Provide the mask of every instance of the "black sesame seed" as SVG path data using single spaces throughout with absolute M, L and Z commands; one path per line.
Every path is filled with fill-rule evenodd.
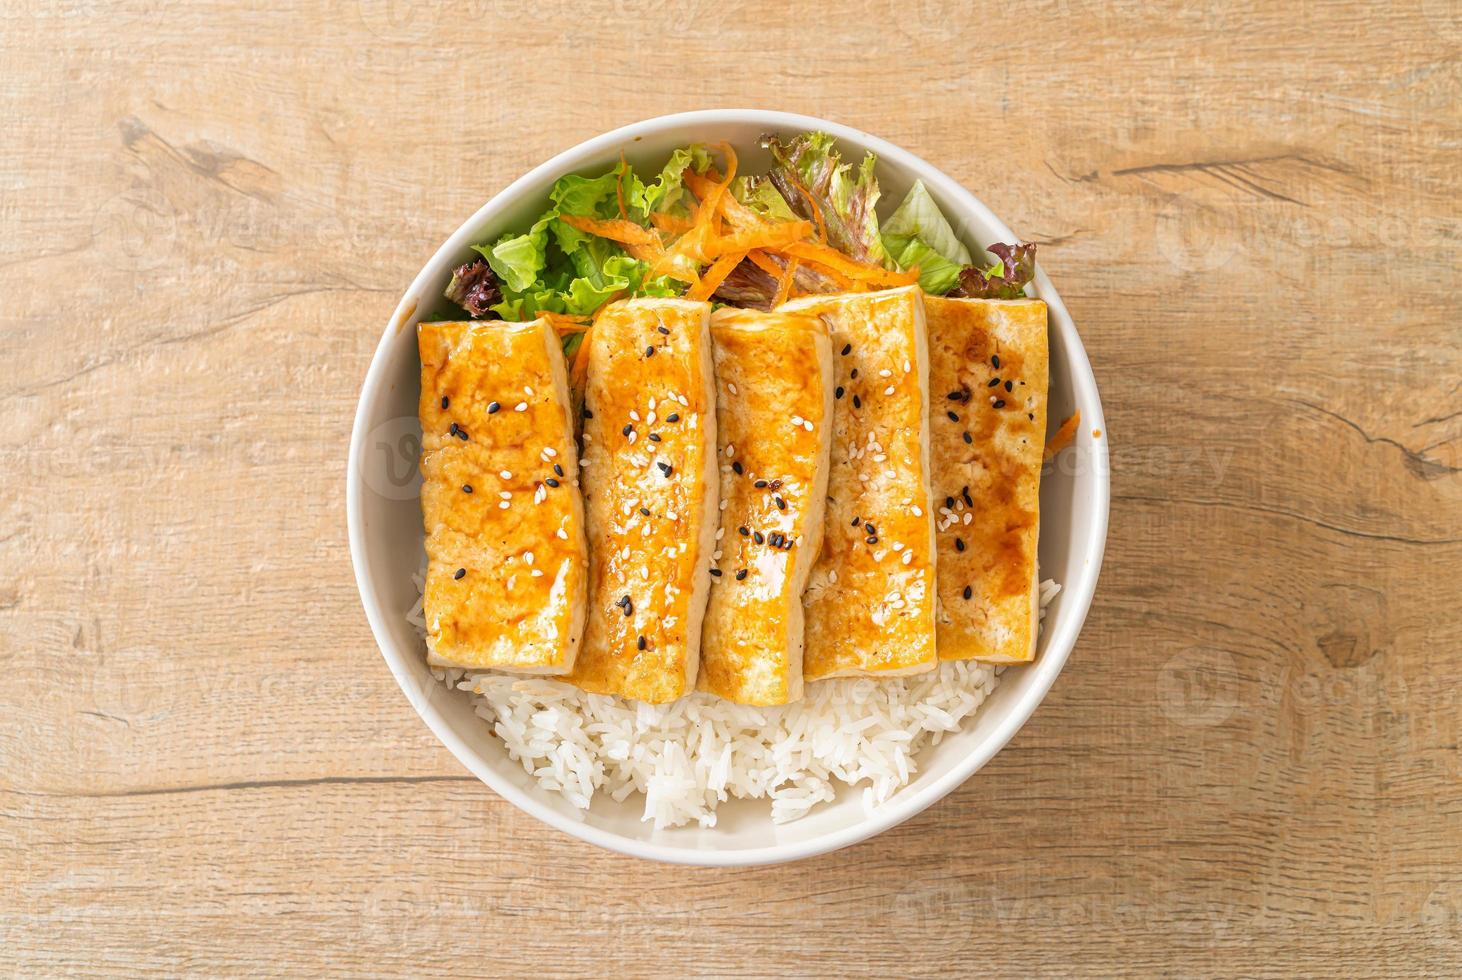
M 616 601 L 615 605 L 622 608 L 631 601 L 627 595 L 622 597 Z
M 746 568 L 745 570 L 744 568 L 738 570 L 735 574 L 736 581 L 740 581 L 745 579 L 748 573 Z
M 986 386 L 989 388 L 993 388 L 999 386 L 1002 380 L 998 377 L 993 377 Z
M 992 366 L 998 370 L 1000 366 L 1000 359 L 998 355 L 993 355 L 991 359 Z
M 648 358 L 654 356 L 656 348 L 652 345 L 651 345 L 646 347 L 645 352 L 645 357 Z
M 459 429 L 459 424 L 455 421 L 451 423 L 449 430 L 449 435 L 454 436 L 456 435 Z
M 861 408 L 862 404 L 861 400 L 859 396 L 855 394 L 852 400 L 855 408 Z
M 679 417 L 678 413 L 672 413 L 666 417 L 666 422 L 671 423 L 675 423 L 679 421 Z
M 583 410 L 583 417 L 586 419 L 591 419 L 594 417 L 593 413 L 589 408 L 585 407 Z
M 850 378 L 854 380 L 858 379 L 859 373 L 859 368 L 853 368 L 850 374 Z
M 629 436 L 633 430 L 633 424 L 626 424 L 621 431 L 623 436 Z
M 965 552 L 966 546 L 962 538 L 955 538 L 955 547 L 957 552 Z
M 953 422 L 958 422 L 959 418 L 958 414 L 953 411 L 947 411 L 947 417 Z
M 775 548 L 779 548 L 785 539 L 785 536 L 779 532 L 774 532 L 768 536 L 768 544 Z
M 647 641 L 645 635 L 638 635 L 636 643 L 637 649 L 641 651 L 645 650 L 647 646 Z
M 781 496 L 774 496 L 774 502 L 779 510 L 786 510 L 786 502 Z
M 650 516 L 651 513 L 649 509 L 644 507 L 640 507 L 639 511 L 642 516 Z
M 952 509 L 954 507 L 955 501 L 952 496 L 947 496 L 945 499 L 945 504 L 946 508 Z
M 963 439 L 966 444 L 972 444 L 973 441 L 971 433 L 967 431 L 962 434 Z
M 732 465 L 733 472 L 738 475 L 744 475 L 744 467 L 740 461 L 734 461 Z
M 556 476 L 562 477 L 564 476 L 564 472 L 560 464 L 555 463 L 553 466 L 553 470 Z
M 837 386 L 835 390 L 835 399 L 840 399 L 845 395 L 845 390 L 843 386 Z
M 488 414 L 496 414 L 501 408 L 500 403 L 496 401 L 491 401 L 487 407 Z M 590 417 L 586 409 L 586 417 Z
M 650 433 L 647 437 L 649 441 L 658 443 L 662 441 L 660 436 L 656 433 Z
M 738 532 L 743 536 L 750 536 L 750 529 L 746 526 L 738 526 Z
M 1032 413 L 1028 413 L 1028 418 L 1030 421 L 1034 421 L 1034 414 Z
M 465 576 L 466 572 L 466 568 L 459 568 L 454 574 L 454 580 L 460 580 Z
M 877 532 L 876 526 L 870 522 L 864 524 L 865 532 L 870 535 L 875 535 Z
M 967 507 L 973 507 L 973 501 L 968 491 L 967 487 L 962 490 L 961 496 Z
M 963 598 L 967 600 L 972 598 L 972 587 L 966 586 L 963 591 Z
M 657 327 L 657 331 L 663 335 L 667 335 L 668 336 L 670 332 L 668 328 L 662 325 Z
M 999 409 L 1006 407 L 1006 402 L 1002 399 L 996 399 L 992 404 L 994 408 Z
M 442 409 L 446 409 L 449 407 L 450 401 L 448 396 L 442 396 L 440 404 Z
M 469 494 L 473 492 L 473 487 L 469 484 L 464 484 L 462 487 L 462 491 Z
M 722 576 L 721 570 L 717 568 L 710 568 L 710 574 L 714 577 L 718 578 Z
M 862 522 L 860 516 L 856 516 L 852 519 L 851 526 L 854 527 L 858 527 Z
M 464 441 L 468 441 L 469 436 L 466 430 L 459 427 L 456 433 L 457 437 Z
M 754 531 L 752 536 L 755 543 L 760 544 L 764 543 L 765 539 L 762 533 L 758 531 Z
M 625 595 L 616 603 L 623 611 L 626 617 L 632 616 L 633 611 L 633 605 L 629 596 Z
M 852 344 L 845 344 L 840 353 L 845 356 L 851 352 L 852 348 Z
M 877 535 L 869 535 L 865 540 L 867 544 L 872 545 L 876 544 L 878 541 Z
M 669 464 L 663 462 L 659 462 L 656 464 L 664 476 L 668 477 L 672 474 L 673 467 Z
M 764 479 L 758 479 L 753 484 L 755 488 L 760 489 L 766 488 L 768 486 L 768 482 Z
M 946 395 L 947 399 L 953 401 L 962 401 L 965 397 L 965 392 L 962 390 L 953 390 Z
M 556 479 L 552 478 L 546 478 L 544 483 L 551 488 L 557 488 L 560 486 L 560 482 Z
M 1011 381 L 1007 380 L 1004 384 L 1004 388 L 1007 393 L 1013 392 L 1013 385 Z

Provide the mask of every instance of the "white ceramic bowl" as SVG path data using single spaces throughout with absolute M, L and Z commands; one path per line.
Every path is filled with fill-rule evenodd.
M 1010 229 L 964 188 L 913 154 L 870 135 L 823 119 L 762 110 L 712 110 L 660 117 L 608 132 L 560 154 L 509 185 L 455 231 L 416 277 L 387 325 L 366 378 L 354 426 L 347 477 L 348 522 L 352 556 L 364 607 L 383 655 L 413 707 L 453 755 L 497 793 L 546 824 L 595 844 L 634 856 L 688 864 L 735 866 L 790 861 L 847 846 L 904 821 L 953 791 L 1004 746 L 1036 708 L 1062 668 L 1084 621 L 1097 579 L 1107 531 L 1109 493 L 1106 440 L 1091 435 L 1105 426 L 1094 378 L 1071 318 L 1046 275 L 1038 271 L 1035 293 L 1050 306 L 1050 418 L 1060 420 L 1078 408 L 1082 415 L 1081 435 L 1042 482 L 1039 554 L 1042 578 L 1053 578 L 1064 587 L 1048 610 L 1034 665 L 1009 668 L 971 724 L 922 753 L 917 777 L 883 805 L 865 809 L 861 789 L 843 789 L 835 800 L 790 824 L 774 825 L 763 801 L 732 801 L 719 807 L 716 827 L 657 830 L 641 819 L 642 797 L 617 804 L 600 797 L 586 814 L 538 787 L 471 708 L 466 697 L 434 681 L 425 664 L 423 643 L 405 616 L 419 594 L 412 580 L 423 559 L 416 464 L 420 433 L 416 418 L 419 368 L 414 327 L 437 304 L 453 267 L 470 257 L 469 246 L 528 223 L 541 211 L 553 181 L 565 173 L 602 173 L 624 153 L 633 165 L 655 172 L 674 148 L 693 142 L 728 141 L 737 149 L 743 174 L 765 172 L 771 160 L 756 142 L 764 132 L 825 131 L 836 137 L 846 159 L 876 152 L 884 202 L 898 202 L 916 177 L 922 179 L 964 240 L 971 246 L 1016 240 Z

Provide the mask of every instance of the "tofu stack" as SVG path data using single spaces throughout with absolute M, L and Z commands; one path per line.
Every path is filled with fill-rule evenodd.
M 1048 365 L 1046 305 L 1034 299 L 992 300 L 926 297 L 931 389 L 941 411 L 931 421 L 938 560 L 938 650 L 941 660 L 972 659 L 993 663 L 1024 663 L 1033 659 L 1039 612 L 1037 553 L 1040 478 L 1046 426 Z
M 428 564 L 424 600 L 429 662 L 435 665 L 555 675 L 566 673 L 576 663 L 584 623 L 588 559 L 566 368 L 558 336 L 546 322 L 425 322 L 417 329 L 422 378 L 419 411 L 423 434 L 421 502 Z
M 694 689 L 700 660 L 702 625 L 709 589 L 711 555 L 717 528 L 716 407 L 708 303 L 675 299 L 645 298 L 613 303 L 600 313 L 584 343 L 589 344 L 584 409 L 582 478 L 590 553 L 588 620 L 582 650 L 567 680 L 587 691 L 658 703 L 672 701 Z
M 877 292 L 805 297 L 783 305 L 779 311 L 819 315 L 829 325 L 834 365 L 834 408 L 824 542 L 804 596 L 806 639 L 803 672 L 806 680 L 853 675 L 890 676 L 931 671 L 937 663 L 935 640 L 935 546 L 930 502 L 928 354 L 924 307 L 918 286 Z
M 802 698 L 804 637 L 803 590 L 822 543 L 833 408 L 832 358 L 828 328 L 820 318 L 810 315 L 721 309 L 711 317 L 716 383 L 721 507 L 708 608 L 703 629 L 699 689 L 745 705 L 782 705 Z

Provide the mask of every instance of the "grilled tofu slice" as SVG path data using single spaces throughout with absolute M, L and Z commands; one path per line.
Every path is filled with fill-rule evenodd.
M 716 379 L 721 509 L 710 595 L 703 631 L 699 688 L 738 703 L 779 706 L 802 698 L 804 623 L 802 593 L 822 541 L 833 406 L 832 359 L 828 329 L 820 318 L 804 315 L 722 309 L 713 314 L 711 325 Z
M 929 671 L 935 666 L 935 559 L 929 483 L 928 352 L 922 292 L 912 286 L 880 292 L 802 298 L 782 306 L 780 311 L 819 314 L 829 325 L 833 349 L 835 396 L 824 543 L 805 592 L 806 638 L 803 673 L 806 680 L 851 675 L 891 676 Z
M 1029 299 L 1003 300 L 928 298 L 926 302 L 931 358 L 929 386 L 943 413 L 931 419 L 938 569 L 938 652 L 941 659 L 973 659 L 993 663 L 1023 663 L 1033 659 L 1038 620 L 1037 546 L 1039 522 L 1039 489 L 1046 423 L 1048 370 L 1047 313 L 1044 302 Z
M 693 690 L 698 670 L 703 620 L 709 588 L 709 565 L 717 524 L 716 418 L 708 303 L 644 297 L 610 305 L 599 315 L 590 331 L 585 399 L 583 477 L 591 560 L 589 603 L 584 648 L 568 680 L 587 691 L 658 703 L 672 701 Z
M 436 665 L 553 674 L 570 671 L 580 650 L 587 597 L 588 559 L 565 360 L 556 332 L 545 322 L 494 322 L 420 323 L 418 330 L 421 376 L 420 417 L 423 433 L 421 502 L 429 562 L 424 597 L 429 662 Z

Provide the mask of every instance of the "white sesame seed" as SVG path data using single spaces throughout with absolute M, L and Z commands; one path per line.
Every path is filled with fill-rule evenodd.
M 884 395 L 892 395 L 896 389 L 893 386 L 889 386 L 884 389 Z
M 507 481 L 512 479 L 512 473 L 507 470 L 502 470 L 499 474 L 500 478 Z
M 537 578 L 538 577 L 542 577 L 543 573 L 540 569 L 532 569 L 530 573 L 531 577 Z
M 543 485 L 539 485 L 536 490 L 534 496 L 534 504 L 541 504 L 546 499 L 547 493 L 546 487 Z
M 557 537 L 563 540 L 568 540 L 568 534 L 565 529 L 559 528 L 556 533 Z
M 802 425 L 805 430 L 809 432 L 813 431 L 814 427 L 813 423 L 809 420 L 803 420 Z
M 641 421 L 639 414 L 634 410 L 629 411 L 629 416 L 632 421 L 637 422 Z
M 727 384 L 727 388 L 730 394 L 734 395 L 738 395 L 738 389 L 734 383 L 728 382 Z
M 551 447 L 545 447 L 543 451 L 548 457 L 552 458 L 557 456 L 557 453 L 555 449 Z
M 524 394 L 530 397 L 534 396 L 534 391 L 532 387 L 528 386 L 524 386 L 523 391 Z
M 637 438 L 637 431 L 632 430 L 629 435 L 628 440 L 628 444 L 632 445 L 636 442 Z
M 802 426 L 804 420 L 798 415 L 794 414 L 791 418 L 791 423 L 795 426 L 799 427 Z
M 964 514 L 962 523 L 966 525 L 970 524 L 973 516 L 972 512 L 968 511 Z
M 720 541 L 724 537 L 725 529 L 723 528 L 718 528 L 715 537 L 715 541 Z
M 677 512 L 671 511 L 666 511 L 665 517 L 669 520 L 673 521 L 678 519 L 678 515 Z
M 506 500 L 511 500 L 511 493 L 508 491 L 500 491 L 499 495 L 501 499 Z
M 922 509 L 917 505 L 912 506 L 912 512 L 915 517 L 922 517 L 923 513 Z
M 907 565 L 911 563 L 913 559 L 913 550 L 904 552 L 902 560 L 903 564 Z
M 723 556 L 722 550 L 718 549 L 712 553 L 712 561 L 720 561 Z
M 526 564 L 530 566 L 534 564 L 534 554 L 531 550 L 524 553 L 524 560 Z
M 903 363 L 902 368 L 904 373 L 911 373 L 911 362 L 906 358 Z
M 514 409 L 517 412 L 525 412 L 528 406 L 526 402 L 519 402 Z
M 652 410 L 647 413 L 645 421 L 647 425 L 653 425 L 657 419 L 656 413 Z
M 586 458 L 581 458 L 577 464 L 582 468 L 588 467 L 590 465 L 590 461 Z
M 735 448 L 734 444 L 728 444 L 725 450 L 725 456 L 729 459 L 734 458 L 735 452 Z
M 885 454 L 879 453 L 873 457 L 873 462 L 878 463 L 882 463 L 886 461 L 887 457 Z
M 719 509 L 723 511 L 727 508 L 728 501 L 722 500 L 719 505 Z
M 510 503 L 507 501 L 500 501 L 498 507 L 505 510 L 510 507 Z
M 688 400 L 685 395 L 681 394 L 677 394 L 675 397 L 676 399 L 682 407 L 688 407 Z
M 883 369 L 878 372 L 880 377 L 886 378 L 892 376 L 892 371 L 888 369 Z

